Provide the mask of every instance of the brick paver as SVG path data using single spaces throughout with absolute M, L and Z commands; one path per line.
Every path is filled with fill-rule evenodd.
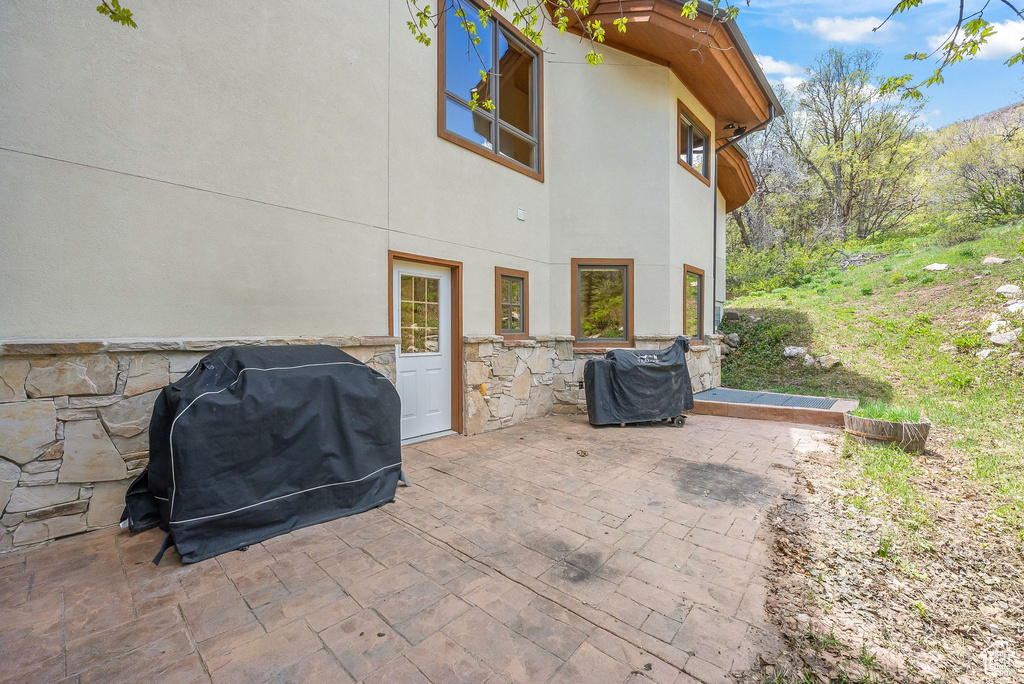
M 136 535 L 109 529 L 0 557 L 0 682 L 282 682 L 446 683 L 451 682 L 584 682 L 680 684 L 727 681 L 729 672 L 749 668 L 759 650 L 779 647 L 764 613 L 766 541 L 761 525 L 768 509 L 794 488 L 792 455 L 822 443 L 822 429 L 695 415 L 682 430 L 666 426 L 593 429 L 583 419 L 555 417 L 476 437 L 448 437 L 405 448 L 405 470 L 414 486 L 400 487 L 394 504 L 313 527 L 186 567 L 171 550 L 158 568 L 149 563 L 163 536 L 158 530 Z

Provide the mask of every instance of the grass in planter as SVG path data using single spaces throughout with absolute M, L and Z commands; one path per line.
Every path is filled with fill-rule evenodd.
M 913 423 L 920 422 L 921 418 L 920 410 L 913 408 L 904 408 L 881 402 L 868 402 L 860 406 L 852 412 L 853 415 L 861 417 L 896 422 L 909 422 Z
M 1024 250 L 1024 228 L 1020 224 L 985 230 L 976 241 L 946 247 L 933 236 L 915 236 L 870 248 L 890 256 L 854 269 L 825 269 L 782 301 L 778 293 L 760 292 L 729 300 L 729 308 L 761 318 L 756 324 L 747 317 L 722 324 L 723 331 L 740 333 L 740 349 L 723 359 L 723 386 L 742 389 L 857 398 L 865 408 L 873 402 L 897 405 L 930 418 L 937 436 L 947 439 L 940 451 L 957 453 L 974 466 L 955 473 L 983 492 L 993 517 L 1010 525 L 1024 542 L 1024 421 L 1020 421 L 1021 399 L 1024 394 L 1024 341 L 1002 348 L 985 360 L 977 358 L 976 351 L 989 345 L 986 329 L 991 314 L 1004 315 L 1005 302 L 994 290 L 1005 283 L 1024 284 L 1024 260 L 993 267 L 980 265 L 985 254 L 1012 257 Z M 835 353 L 843 365 L 827 370 L 784 361 L 781 352 L 787 345 L 806 346 L 813 355 Z M 949 270 L 932 274 L 921 270 L 932 262 L 949 263 Z M 875 490 L 878 481 L 866 478 Z

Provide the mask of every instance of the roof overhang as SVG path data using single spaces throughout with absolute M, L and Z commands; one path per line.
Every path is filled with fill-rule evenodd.
M 588 20 L 600 20 L 606 28 L 605 44 L 646 60 L 669 67 L 693 95 L 713 115 L 716 141 L 720 144 L 734 136 L 737 129 L 752 129 L 774 116 L 782 115 L 784 110 L 734 20 L 724 22 L 714 18 L 714 7 L 709 3 L 700 1 L 697 18 L 691 20 L 682 16 L 683 0 L 591 0 L 591 11 Z M 725 196 L 728 212 L 749 200 L 755 186 L 744 155 L 733 146 L 722 151 L 719 170 L 719 186 Z M 622 33 L 614 28 L 613 21 L 621 16 L 627 17 L 626 31 Z M 579 34 L 579 26 L 571 23 L 570 29 Z
M 756 190 L 756 184 L 744 152 L 738 145 L 734 144 L 719 152 L 717 156 L 718 164 L 718 186 L 725 200 L 725 212 L 729 213 L 746 203 Z

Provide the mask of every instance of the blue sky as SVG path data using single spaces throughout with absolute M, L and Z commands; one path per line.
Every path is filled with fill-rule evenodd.
M 834 45 L 848 49 L 867 48 L 880 51 L 880 71 L 886 75 L 907 73 L 928 74 L 935 68 L 932 62 L 909 62 L 902 58 L 908 52 L 929 52 L 955 23 L 958 5 L 951 0 L 927 0 L 918 8 L 896 17 L 878 32 L 870 31 L 887 16 L 896 0 L 862 0 L 855 2 L 796 0 L 750 0 L 749 7 L 740 2 L 739 26 L 772 83 L 795 84 L 817 54 Z M 936 127 L 993 110 L 1024 98 L 1024 66 L 1007 67 L 1003 63 L 1008 56 L 1021 48 L 1024 35 L 1024 20 L 1013 21 L 1013 14 L 1004 6 L 994 1 L 986 12 L 985 18 L 999 24 L 997 33 L 976 59 L 953 66 L 945 71 L 946 83 L 924 90 L 928 100 L 923 112 L 927 125 Z M 981 4 L 976 0 L 967 0 L 968 12 L 973 4 Z

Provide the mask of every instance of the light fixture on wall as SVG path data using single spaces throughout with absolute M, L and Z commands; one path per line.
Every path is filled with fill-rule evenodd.
M 729 123 L 723 126 L 723 130 L 731 130 L 735 128 L 736 127 L 736 123 Z

